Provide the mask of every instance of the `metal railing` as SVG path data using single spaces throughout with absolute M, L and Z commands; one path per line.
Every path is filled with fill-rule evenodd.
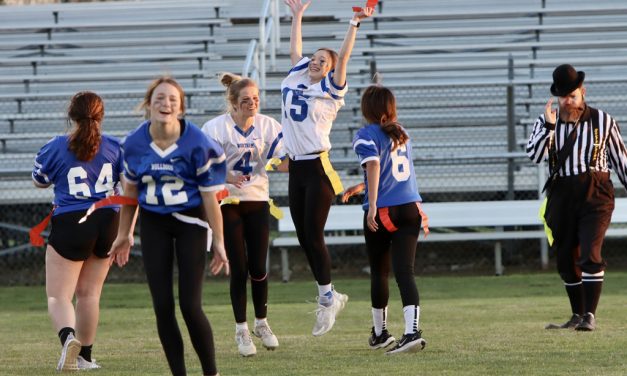
M 279 4 L 278 0 L 265 0 L 263 4 L 259 21 L 259 39 L 254 39 L 250 41 L 247 55 L 242 72 L 243 76 L 252 78 L 258 82 L 260 90 L 260 96 L 263 105 L 265 100 L 266 80 L 266 56 L 269 52 L 270 60 L 270 69 L 276 72 L 276 54 L 280 45 L 280 23 Z

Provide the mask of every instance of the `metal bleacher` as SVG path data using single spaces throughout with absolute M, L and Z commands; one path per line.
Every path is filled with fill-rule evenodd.
M 521 0 L 513 3 L 496 0 L 380 0 L 374 19 L 362 22 L 348 72 L 349 93 L 332 130 L 332 159 L 347 186 L 363 179 L 349 144 L 361 123 L 358 98 L 375 71 L 381 74 L 384 84 L 391 87 L 397 96 L 399 119 L 409 131 L 414 144 L 414 159 L 423 193 L 506 192 L 508 168 L 514 167 L 514 190 L 532 192 L 538 189 L 538 169 L 530 164 L 522 153 L 533 119 L 543 111 L 554 66 L 568 62 L 587 73 L 588 100 L 620 120 L 627 120 L 627 107 L 623 106 L 627 85 L 627 5 L 617 0 L 600 0 L 593 4 L 580 0 Z M 150 80 L 165 73 L 177 78 L 187 91 L 188 119 L 200 125 L 224 110 L 223 89 L 214 77 L 221 71 L 241 72 L 251 38 L 258 38 L 260 4 L 246 0 L 146 0 L 0 7 L 0 203 L 49 202 L 52 191 L 32 189 L 29 173 L 35 153 L 50 137 L 68 129 L 64 114 L 68 98 L 78 90 L 93 90 L 104 96 L 106 109 L 104 131 L 121 137 L 143 119 L 136 109 Z M 339 50 L 355 0 L 339 0 L 331 2 L 313 2 L 305 15 L 303 27 L 305 55 L 324 45 Z M 281 4 L 281 41 L 276 64 L 267 71 L 264 113 L 280 118 L 280 82 L 289 68 L 289 13 Z M 271 180 L 272 196 L 287 195 L 287 175 L 274 173 Z M 508 147 L 508 106 L 513 106 L 515 148 Z M 514 102 L 508 104 L 507 89 L 513 88 Z

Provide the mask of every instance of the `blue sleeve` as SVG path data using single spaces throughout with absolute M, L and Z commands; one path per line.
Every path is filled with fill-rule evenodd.
M 291 73 L 302 71 L 307 69 L 310 62 L 310 59 L 307 57 L 302 57 L 300 61 L 299 61 L 292 67 L 288 73 L 288 75 L 293 74 Z
M 271 118 L 270 122 L 272 130 L 271 133 L 274 138 L 271 144 L 267 154 L 266 159 L 269 160 L 274 157 L 281 158 L 285 156 L 285 151 L 283 145 L 283 136 L 281 124 L 275 120 Z
M 58 147 L 56 147 L 57 136 L 43 146 L 39 151 L 35 159 L 32 174 L 32 178 L 37 182 L 44 185 L 54 183 L 59 167 L 58 152 Z
M 132 168 L 133 164 L 129 159 L 129 157 L 132 153 L 131 149 L 133 144 L 129 140 L 128 135 L 123 141 L 121 147 L 121 161 L 122 165 L 121 167 L 123 171 L 124 177 L 126 181 L 132 184 L 138 184 L 139 180 L 136 173 Z
M 123 156 L 122 152 L 122 148 L 120 140 L 114 137 L 106 136 L 110 143 L 110 147 L 114 156 L 113 162 L 113 169 L 112 173 L 114 174 L 114 181 L 119 181 L 120 177 L 124 172 Z M 103 140 L 105 139 L 103 136 Z
M 196 172 L 197 180 L 200 191 L 210 191 L 223 189 L 226 179 L 226 158 L 222 147 L 214 140 L 203 134 L 203 139 L 199 147 L 195 148 L 192 158 Z
M 353 149 L 357 155 L 362 165 L 367 162 L 371 160 L 379 160 L 379 148 L 372 135 L 368 132 L 366 128 L 363 128 L 358 131 L 353 140 Z
M 321 89 L 325 92 L 329 94 L 334 100 L 341 100 L 345 96 L 348 89 L 345 81 L 342 87 L 336 85 L 333 80 L 333 75 L 335 71 L 333 70 L 326 75 L 320 83 L 321 85 Z
M 118 178 L 119 180 L 120 175 L 124 174 L 123 154 L 122 152 L 121 145 L 117 145 L 119 146 L 118 151 L 118 156 L 116 160 L 116 163 L 114 167 Z

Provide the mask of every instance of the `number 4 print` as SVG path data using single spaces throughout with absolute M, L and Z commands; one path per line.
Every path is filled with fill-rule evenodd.
M 243 175 L 248 175 L 252 172 L 253 168 L 250 164 L 251 151 L 248 151 L 244 153 L 242 157 L 233 167 L 234 170 L 242 172 Z

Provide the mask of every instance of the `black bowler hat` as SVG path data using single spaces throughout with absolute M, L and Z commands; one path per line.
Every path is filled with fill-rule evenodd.
M 556 96 L 565 96 L 581 86 L 585 77 L 585 73 L 582 71 L 576 71 L 572 65 L 568 64 L 564 64 L 557 67 L 553 72 L 553 84 L 551 85 L 550 92 Z

